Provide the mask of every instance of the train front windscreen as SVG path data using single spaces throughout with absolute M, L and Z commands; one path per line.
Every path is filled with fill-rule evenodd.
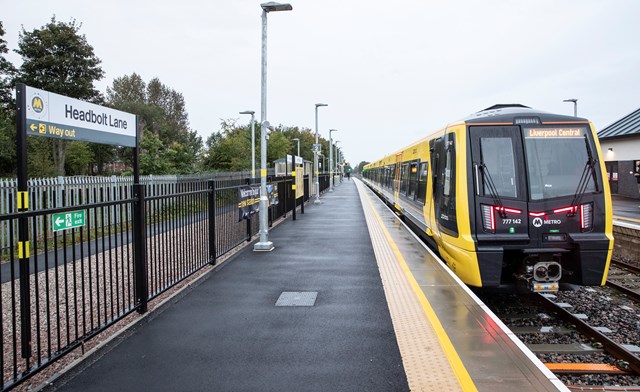
M 576 195 L 581 177 L 590 176 L 584 193 L 595 192 L 595 183 L 590 172 L 585 173 L 585 168 L 594 157 L 593 144 L 589 137 L 586 127 L 576 126 L 569 126 L 559 128 L 535 127 L 523 128 L 524 144 L 529 177 L 530 198 L 532 201 Z

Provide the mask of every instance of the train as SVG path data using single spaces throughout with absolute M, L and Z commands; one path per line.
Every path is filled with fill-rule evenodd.
M 613 249 L 612 204 L 607 175 L 594 125 L 588 119 L 545 112 L 519 104 L 502 104 L 492 106 L 452 123 L 416 142 L 363 167 L 362 180 L 438 253 L 451 270 L 468 286 L 480 288 L 523 288 L 537 292 L 551 292 L 577 286 L 596 286 L 605 284 Z

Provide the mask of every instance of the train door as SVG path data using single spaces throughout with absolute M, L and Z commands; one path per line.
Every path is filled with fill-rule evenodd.
M 456 156 L 455 133 L 450 132 L 435 140 L 432 145 L 432 165 L 434 210 L 435 218 L 439 231 L 454 237 L 458 236 L 457 216 L 456 205 L 456 168 L 455 166 Z
M 514 238 L 528 236 L 527 196 L 521 132 L 519 126 L 478 126 L 469 128 L 472 164 L 474 203 L 471 213 L 475 210 L 475 227 L 478 240 L 487 239 L 495 239 L 496 234 L 512 236 Z
M 401 173 L 402 153 L 398 153 L 396 156 L 395 172 L 394 177 L 393 185 L 394 197 L 397 198 L 398 196 L 398 192 L 400 191 Z
M 418 167 L 419 161 L 413 161 L 408 165 L 410 165 L 409 176 L 409 187 L 407 196 L 412 200 L 415 200 L 416 196 L 416 191 L 418 183 Z

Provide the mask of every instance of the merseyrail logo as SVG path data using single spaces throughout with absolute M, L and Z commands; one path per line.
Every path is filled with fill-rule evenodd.
M 40 113 L 43 111 L 44 107 L 44 103 L 41 97 L 37 96 L 34 96 L 32 99 L 31 105 L 33 109 L 36 113 Z
M 48 103 L 44 96 L 38 92 L 33 92 L 35 93 L 30 94 L 30 99 L 28 99 L 28 111 L 32 111 L 32 115 L 37 119 L 42 119 L 47 117 L 47 107 Z

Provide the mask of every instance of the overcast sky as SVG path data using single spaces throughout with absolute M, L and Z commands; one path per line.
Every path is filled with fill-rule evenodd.
M 319 134 L 328 139 L 328 129 L 339 129 L 334 135 L 342 143 L 347 160 L 356 165 L 362 160 L 371 161 L 410 143 L 443 126 L 496 103 L 521 103 L 544 111 L 573 114 L 573 106 L 562 99 L 578 98 L 578 115 L 591 119 L 599 130 L 640 107 L 640 22 L 640 0 L 501 0 L 430 1 L 422 0 L 306 0 L 291 2 L 294 11 L 270 13 L 268 35 L 268 120 L 273 124 L 314 128 L 314 103 L 330 104 L 319 110 Z M 4 24 L 9 48 L 16 49 L 21 25 L 29 32 L 46 24 L 54 13 L 60 22 L 75 18 L 101 61 L 106 77 L 97 85 L 103 93 L 114 78 L 137 72 L 146 81 L 156 77 L 185 96 L 191 126 L 205 138 L 220 129 L 221 119 L 250 120 L 237 112 L 245 110 L 260 112 L 261 9 L 258 1 L 241 0 L 77 1 L 18 1 L 2 0 L 0 19 Z M 18 66 L 21 60 L 14 52 L 7 57 Z

